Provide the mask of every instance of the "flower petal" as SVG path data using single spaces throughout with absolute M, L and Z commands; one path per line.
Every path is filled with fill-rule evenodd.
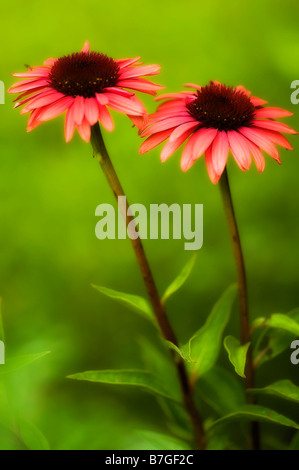
M 254 126 L 263 128 L 264 129 L 272 130 L 274 131 L 292 134 L 297 134 L 297 132 L 285 124 L 280 122 L 275 121 L 271 121 L 255 119 L 253 122 Z
M 90 125 L 86 118 L 85 117 L 80 125 L 77 125 L 78 131 L 83 140 L 84 140 L 87 142 L 89 142 L 90 141 L 91 131 Z
M 83 48 L 82 48 L 81 52 L 88 53 L 90 49 L 90 46 L 89 41 L 86 41 L 84 44 Z
M 167 139 L 170 135 L 172 131 L 171 129 L 167 129 L 167 130 L 162 131 L 152 135 L 145 140 L 140 147 L 139 152 L 141 154 L 143 154 L 147 152 L 160 144 Z
M 264 132 L 261 129 L 261 131 L 257 128 L 252 128 L 244 127 L 239 129 L 239 132 L 245 136 L 246 138 L 254 143 L 263 150 L 280 163 L 280 160 L 278 151 L 275 146 L 269 138 L 265 136 Z
M 98 99 L 91 97 L 93 98 L 86 98 L 85 101 L 85 116 L 87 120 L 90 124 L 91 126 L 95 124 L 99 119 L 99 106 L 97 100 Z
M 103 106 L 99 104 L 99 120 L 105 129 L 110 132 L 113 131 L 114 127 L 114 124 L 111 116 L 106 106 Z
M 268 118 L 272 119 L 285 117 L 293 115 L 293 113 L 286 110 L 284 110 L 280 108 L 271 107 L 267 107 L 265 108 L 261 108 L 256 110 L 255 113 L 255 117 L 260 118 Z
M 212 155 L 212 147 L 211 145 L 206 149 L 205 154 L 205 159 L 208 172 L 210 178 L 213 184 L 217 184 L 220 178 L 220 175 L 216 173 L 213 162 Z
M 121 72 L 119 77 L 120 81 L 122 79 L 136 78 L 134 77 L 144 76 L 155 75 L 160 71 L 161 67 L 162 66 L 153 64 L 154 65 L 139 66 L 133 67 L 129 67 Z
M 250 152 L 247 139 L 237 131 L 232 130 L 227 132 L 227 135 L 230 149 L 238 165 L 242 171 L 248 170 L 250 166 L 251 162 Z
M 54 118 L 65 111 L 74 101 L 74 97 L 65 97 L 49 105 L 42 108 L 41 107 L 41 112 L 39 116 L 39 121 L 44 121 L 49 120 Z
M 216 136 L 217 132 L 217 129 L 211 128 L 201 128 L 192 135 L 186 145 L 183 152 L 181 162 L 181 170 L 186 171 L 192 166 L 193 162 L 201 156 L 211 144 Z
M 220 175 L 222 174 L 227 162 L 228 155 L 229 151 L 229 146 L 227 134 L 225 131 L 218 131 L 218 132 L 212 144 L 211 148 L 212 154 L 213 166 L 217 174 Z

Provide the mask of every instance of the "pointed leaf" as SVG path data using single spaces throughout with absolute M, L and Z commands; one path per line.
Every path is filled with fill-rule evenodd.
M 176 401 L 178 399 L 174 396 L 169 394 L 164 388 L 162 384 L 156 376 L 150 372 L 139 370 L 104 370 L 100 371 L 88 371 L 71 375 L 67 378 L 78 380 L 118 385 L 126 385 L 139 387 L 154 394 Z
M 193 255 L 185 265 L 180 273 L 168 287 L 165 292 L 162 298 L 162 302 L 164 303 L 168 298 L 178 290 L 181 288 L 188 278 L 195 264 L 195 262 L 197 257 L 197 253 L 196 251 Z
M 292 318 L 287 315 L 283 314 L 272 314 L 270 318 L 266 320 L 266 325 L 273 328 L 277 328 L 282 329 L 291 333 L 297 336 L 299 336 L 299 323 L 297 322 Z
M 213 422 L 210 427 L 211 429 L 219 425 L 233 421 L 255 421 L 268 422 L 274 424 L 278 424 L 296 429 L 299 429 L 299 424 L 288 418 L 280 414 L 275 411 L 262 406 L 256 405 L 245 405 L 239 409 Z
M 142 314 L 142 316 L 148 319 L 155 321 L 155 317 L 152 310 L 151 306 L 148 301 L 144 298 L 140 296 L 125 293 L 118 291 L 102 286 L 98 286 L 91 284 L 94 288 L 103 294 L 129 307 L 138 313 Z
M 249 342 L 243 345 L 240 344 L 240 341 L 232 336 L 227 336 L 224 340 L 224 347 L 228 353 L 229 359 L 233 366 L 234 366 L 235 372 L 243 378 L 245 378 L 245 369 L 247 353 L 250 344 Z
M 191 360 L 195 362 L 194 369 L 199 377 L 200 377 L 214 366 L 220 351 L 222 335 L 230 317 L 232 306 L 236 296 L 237 290 L 237 286 L 232 284 L 224 293 L 214 307 L 211 313 L 202 328 L 201 327 L 190 340 L 187 347 L 183 350 L 189 349 L 189 356 Z
M 295 402 L 299 402 L 299 387 L 295 385 L 289 380 L 282 380 L 271 384 L 263 388 L 259 388 L 249 389 L 252 393 L 263 394 L 269 394 L 289 400 Z

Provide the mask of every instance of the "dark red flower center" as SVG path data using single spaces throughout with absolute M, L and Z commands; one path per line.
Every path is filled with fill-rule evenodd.
M 50 77 L 50 85 L 59 92 L 69 96 L 82 96 L 86 98 L 95 96 L 95 93 L 100 93 L 106 88 L 116 86 L 119 75 L 119 66 L 113 59 L 103 54 L 94 52 L 87 53 L 85 52 L 80 52 L 60 58 L 56 61 L 51 70 Z
M 202 123 L 203 127 L 217 128 L 219 130 L 224 131 L 235 130 L 248 125 L 254 117 L 255 108 L 250 99 L 243 91 L 210 82 L 210 84 L 198 91 L 196 99 L 187 105 L 188 111 L 194 118 Z

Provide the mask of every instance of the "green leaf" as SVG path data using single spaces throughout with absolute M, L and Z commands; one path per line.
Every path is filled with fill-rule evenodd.
M 7 359 L 5 365 L 2 365 L 0 369 L 0 377 L 13 372 L 19 369 L 27 366 L 45 356 L 49 354 L 50 352 L 51 351 L 45 351 L 40 353 L 23 355 Z
M 210 427 L 211 429 L 219 425 L 233 421 L 257 421 L 268 422 L 274 424 L 278 424 L 296 429 L 299 429 L 299 424 L 288 418 L 272 410 L 262 406 L 256 405 L 245 405 L 234 412 L 233 412 L 213 422 Z
M 298 323 L 292 318 L 287 315 L 283 314 L 272 314 L 270 318 L 266 320 L 266 325 L 273 328 L 277 328 L 282 329 L 293 334 L 297 336 L 299 336 L 299 323 Z
M 18 419 L 18 427 L 20 435 L 24 443 L 29 450 L 50 450 L 49 444 L 42 432 L 38 429 L 36 425 L 29 421 L 22 419 Z
M 164 341 L 168 348 L 174 351 L 183 359 L 187 361 L 189 361 L 188 356 L 187 358 L 184 349 L 181 349 L 176 345 L 170 341 L 166 340 Z
M 141 353 L 144 364 L 146 370 L 153 373 L 161 382 L 163 385 L 164 390 L 168 392 L 172 396 L 177 396 L 177 401 L 181 401 L 181 391 L 179 385 L 176 371 L 172 360 L 168 350 L 161 345 L 163 347 L 158 348 L 153 342 L 144 337 L 139 340 L 139 342 L 141 349 Z
M 106 296 L 111 298 L 129 307 L 138 313 L 142 314 L 142 316 L 155 322 L 155 317 L 150 304 L 146 299 L 140 296 L 125 293 L 121 292 L 102 286 L 98 286 L 91 284 L 94 288 Z
M 184 352 L 188 351 L 190 360 L 195 362 L 194 369 L 195 373 L 200 377 L 213 367 L 218 357 L 220 351 L 222 335 L 230 317 L 232 306 L 236 296 L 237 290 L 237 286 L 234 284 L 227 289 L 216 304 L 202 328 L 199 329 L 184 348 L 182 348 Z
M 231 372 L 219 366 L 215 366 L 202 377 L 198 382 L 198 392 L 202 399 L 208 404 L 221 416 L 230 413 L 246 404 L 244 389 L 240 380 Z
M 243 345 L 240 344 L 240 341 L 232 336 L 227 336 L 224 340 L 224 346 L 228 354 L 229 359 L 233 366 L 234 366 L 235 372 L 243 378 L 245 378 L 245 368 L 247 353 L 250 344 L 249 342 Z
M 162 302 L 164 303 L 169 297 L 181 288 L 188 278 L 195 264 L 195 262 L 197 257 L 197 253 L 196 251 L 193 255 L 185 265 L 180 273 L 168 287 L 165 292 L 162 298 Z
M 104 370 L 100 371 L 88 371 L 71 375 L 66 378 L 101 383 L 119 385 L 124 385 L 135 386 L 162 397 L 177 401 L 177 398 L 166 391 L 163 385 L 155 375 L 148 371 L 136 370 Z
M 141 445 L 143 450 L 191 450 L 191 447 L 184 441 L 171 436 L 151 431 L 143 430 L 139 430 L 141 431 L 136 432 L 137 437 L 141 438 Z
M 295 402 L 299 402 L 299 387 L 295 385 L 289 380 L 281 380 L 267 386 L 263 388 L 259 388 L 249 389 L 252 393 L 263 394 L 269 394 Z

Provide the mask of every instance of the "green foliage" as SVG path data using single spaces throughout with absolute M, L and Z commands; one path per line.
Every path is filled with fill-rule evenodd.
M 168 287 L 165 292 L 162 298 L 162 302 L 164 303 L 167 299 L 181 288 L 187 280 L 190 275 L 195 264 L 195 262 L 197 258 L 197 252 L 195 252 L 188 262 L 185 265 L 180 273 Z
M 244 405 L 245 405 L 245 398 L 244 389 L 239 380 L 234 374 L 219 366 L 215 366 L 201 378 L 198 381 L 197 386 L 201 399 L 210 405 L 216 412 L 220 416 L 230 413 Z
M 194 363 L 193 368 L 194 373 L 198 376 L 201 377 L 213 367 L 218 357 L 220 351 L 223 332 L 229 320 L 233 304 L 237 292 L 237 288 L 234 284 L 226 290 L 212 310 L 205 323 L 192 337 L 187 344 L 182 349 L 184 355 L 185 355 Z
M 135 386 L 150 392 L 156 395 L 176 401 L 179 401 L 177 397 L 169 394 L 164 388 L 162 384 L 156 376 L 150 372 L 139 370 L 105 370 L 101 371 L 89 371 L 78 373 L 68 376 L 70 379 L 101 383 L 119 385 L 124 385 Z
M 281 380 L 262 388 L 257 388 L 251 389 L 251 392 L 258 394 L 268 394 L 272 395 L 292 401 L 299 403 L 299 388 L 295 385 L 289 380 Z
M 253 325 L 253 330 L 255 339 L 254 352 L 254 357 L 259 359 L 257 363 L 259 366 L 268 360 L 276 357 L 286 350 L 289 350 L 291 342 L 297 337 L 297 333 L 299 330 L 299 309 L 295 309 L 285 314 L 273 314 L 268 318 L 263 317 L 256 319 Z
M 103 294 L 119 302 L 124 305 L 128 306 L 134 311 L 140 314 L 144 317 L 151 320 L 151 321 L 155 321 L 155 319 L 151 306 L 148 301 L 144 298 L 140 296 L 129 294 L 122 292 L 117 291 L 106 287 L 100 286 L 92 285 L 94 288 Z
M 243 378 L 245 378 L 245 369 L 247 353 L 250 343 L 247 343 L 243 345 L 240 344 L 240 341 L 232 336 L 227 336 L 224 340 L 224 346 L 228 354 L 229 359 L 233 366 L 234 366 L 235 372 Z
M 242 421 L 257 421 L 266 422 L 274 424 L 280 424 L 280 425 L 296 429 L 299 429 L 299 424 L 288 418 L 280 414 L 273 410 L 257 405 L 244 405 L 244 406 L 225 416 L 215 421 L 211 424 L 210 429 L 219 425 L 235 421 L 241 422 Z

